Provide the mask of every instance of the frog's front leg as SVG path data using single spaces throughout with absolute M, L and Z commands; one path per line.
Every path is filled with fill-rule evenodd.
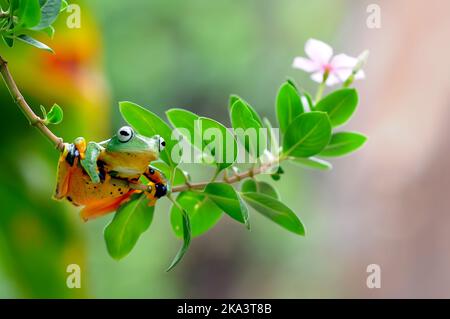
M 100 155 L 104 148 L 98 144 L 94 142 L 89 142 L 86 148 L 85 156 L 80 161 L 82 166 L 87 173 L 90 177 L 93 183 L 100 183 L 101 179 L 100 180 L 99 170 L 97 165 L 97 161 Z
M 156 168 L 149 166 L 144 174 L 150 181 L 150 182 L 154 184 L 155 191 L 150 194 L 155 197 L 155 200 L 160 198 L 166 195 L 168 191 L 169 186 L 166 178 L 162 172 Z

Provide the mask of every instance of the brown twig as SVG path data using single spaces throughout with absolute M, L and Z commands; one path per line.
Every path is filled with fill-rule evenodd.
M 31 125 L 37 128 L 59 151 L 63 151 L 65 147 L 62 138 L 58 137 L 46 126 L 41 118 L 35 114 L 24 98 L 17 86 L 8 68 L 7 63 L 0 55 L 0 72 L 9 91 L 13 99 L 19 108 L 23 113 Z

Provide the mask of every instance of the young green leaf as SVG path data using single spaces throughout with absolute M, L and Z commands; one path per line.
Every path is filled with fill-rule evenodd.
M 347 88 L 338 90 L 328 95 L 318 102 L 318 103 L 315 107 L 315 111 L 322 111 L 328 113 L 332 126 L 336 127 L 346 123 L 350 118 L 354 112 L 357 106 L 358 102 L 358 97 L 356 89 L 349 89 Z
M 310 158 L 290 158 L 290 160 L 302 166 L 307 167 L 312 169 L 325 170 L 330 170 L 332 169 L 332 165 L 330 163 L 318 158 L 312 157 L 308 157 Z
M 160 158 L 170 166 L 173 167 L 177 165 L 172 161 L 171 153 L 173 148 L 177 142 L 172 139 L 172 130 L 167 123 L 155 114 L 148 110 L 138 105 L 131 102 L 120 102 L 119 105 L 120 111 L 124 119 L 128 123 L 139 133 L 145 136 L 151 137 L 159 134 L 165 141 L 166 145 L 164 150 L 160 154 Z
M 39 22 L 41 19 L 41 12 L 40 7 L 39 0 L 28 0 L 24 1 L 22 0 L 20 3 L 19 11 L 18 16 L 20 25 L 26 28 L 30 28 L 36 26 Z
M 241 192 L 246 193 L 259 193 L 267 195 L 276 199 L 279 199 L 279 195 L 277 191 L 273 186 L 268 183 L 261 181 L 256 181 L 252 179 L 247 179 L 249 180 L 244 181 L 241 187 Z
M 179 194 L 176 200 L 179 205 L 186 211 L 189 217 L 191 228 L 191 236 L 194 237 L 202 235 L 216 225 L 222 216 L 222 210 L 218 207 L 210 200 L 205 195 L 193 192 L 187 191 Z M 183 222 L 182 213 L 176 205 L 173 204 L 170 217 L 172 228 L 177 237 L 182 237 L 183 233 L 182 226 Z
M 363 146 L 367 139 L 364 135 L 358 133 L 350 132 L 339 132 L 333 134 L 331 138 L 330 142 L 319 155 L 326 157 L 336 157 L 345 155 L 353 152 Z
M 227 214 L 234 219 L 245 224 L 249 229 L 248 211 L 247 207 L 239 195 L 234 189 L 231 185 L 223 183 L 210 183 L 205 188 L 204 192 L 208 197 L 210 199 Z
M 182 218 L 183 240 L 183 244 L 174 258 L 172 262 L 168 268 L 167 267 L 167 272 L 173 269 L 181 260 L 187 251 L 190 244 L 191 238 L 191 230 L 189 217 L 187 212 L 183 209 L 182 210 Z
M 242 196 L 247 203 L 264 216 L 270 219 L 282 227 L 296 234 L 304 236 L 305 234 L 305 229 L 302 223 L 293 211 L 285 205 L 276 199 L 270 196 L 264 194 L 256 193 L 243 193 Z
M 53 124 L 56 125 L 61 123 L 63 119 L 63 111 L 61 107 L 59 105 L 55 104 L 54 104 L 48 113 L 46 118 L 46 122 L 49 124 Z
M 198 122 L 201 128 L 203 148 L 203 152 L 212 156 L 220 171 L 232 165 L 236 161 L 237 155 L 237 143 L 234 137 L 228 129 L 220 123 L 212 119 L 204 117 L 200 117 Z
M 325 146 L 329 143 L 331 135 L 331 124 L 329 118 L 326 113 L 320 112 L 308 112 L 300 115 L 290 124 L 285 134 L 283 144 L 283 153 L 288 156 L 297 157 L 309 157 L 318 153 L 323 150 Z
M 189 111 L 183 109 L 173 108 L 166 111 L 166 115 L 169 121 L 174 128 L 180 129 L 179 131 L 186 139 L 190 143 L 195 146 L 195 139 L 201 142 L 201 137 L 196 136 L 197 131 L 196 126 L 198 122 L 199 116 Z M 183 130 L 187 130 L 190 134 L 182 134 L 186 132 Z
M 54 51 L 49 47 L 45 44 L 29 36 L 23 34 L 18 36 L 15 38 L 25 43 L 33 46 L 40 49 L 48 51 L 52 53 L 54 53 Z
M 41 18 L 38 24 L 32 27 L 31 29 L 36 30 L 41 30 L 46 28 L 50 26 L 56 19 L 60 12 L 62 5 L 62 4 L 61 0 L 43 0 L 43 2 L 45 2 L 41 7 Z
M 154 211 L 154 206 L 148 206 L 149 201 L 146 195 L 142 193 L 138 194 L 134 194 L 128 202 L 119 207 L 119 208 L 111 222 L 107 225 L 104 231 L 104 237 L 108 251 L 111 257 L 118 260 L 128 255 L 135 245 L 141 234 L 147 230 L 152 222 Z
M 249 107 L 245 102 L 241 100 L 237 100 L 231 108 L 230 113 L 231 121 L 235 134 L 244 146 L 246 150 L 256 158 L 260 157 L 266 148 L 267 143 L 263 136 L 261 136 L 260 132 L 262 125 L 258 121 L 254 119 L 251 111 Z
M 288 127 L 293 120 L 298 116 L 304 112 L 304 108 L 297 90 L 291 83 L 287 82 L 281 86 L 279 90 L 276 101 L 276 111 L 278 120 L 280 127 L 281 132 L 285 133 Z

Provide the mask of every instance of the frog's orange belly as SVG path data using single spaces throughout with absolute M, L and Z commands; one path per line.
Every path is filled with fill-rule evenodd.
M 96 184 L 92 183 L 90 178 L 80 166 L 72 171 L 69 177 L 66 196 L 67 200 L 78 206 L 86 206 L 81 212 L 82 219 L 86 220 L 94 218 L 116 210 L 122 203 L 129 199 L 129 198 L 135 191 L 126 186 L 121 185 L 117 185 L 112 182 L 108 178 L 100 183 Z
M 80 168 L 73 171 L 69 178 L 66 198 L 74 204 L 84 206 L 89 205 L 95 202 L 107 199 L 113 199 L 121 197 L 130 191 L 129 187 L 121 185 L 117 185 L 107 180 L 97 184 L 92 183 L 90 177 Z

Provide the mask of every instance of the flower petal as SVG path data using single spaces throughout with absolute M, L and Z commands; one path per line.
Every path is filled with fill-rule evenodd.
M 332 86 L 341 82 L 342 82 L 334 73 L 330 73 L 327 79 L 326 84 L 328 86 Z
M 301 57 L 296 57 L 293 62 L 292 66 L 295 68 L 303 70 L 307 72 L 311 72 L 315 71 L 319 69 L 318 64 L 308 59 Z
M 344 82 L 352 73 L 352 69 L 350 68 L 341 68 L 339 69 L 335 69 L 330 75 L 332 74 L 342 82 Z
M 321 83 L 323 80 L 323 72 L 321 71 L 317 72 L 316 72 L 311 75 L 311 79 L 316 82 Z
M 359 70 L 355 75 L 355 79 L 357 80 L 359 79 L 363 79 L 365 78 L 365 74 L 363 70 Z
M 333 49 L 327 44 L 321 41 L 314 39 L 310 39 L 306 42 L 305 47 L 305 51 L 309 58 L 313 61 L 317 63 L 320 63 L 321 65 L 329 63 L 330 60 L 333 54 Z
M 357 58 L 351 57 L 345 54 L 339 54 L 335 56 L 331 60 L 330 64 L 336 69 L 344 68 L 353 69 L 356 65 L 358 61 Z

